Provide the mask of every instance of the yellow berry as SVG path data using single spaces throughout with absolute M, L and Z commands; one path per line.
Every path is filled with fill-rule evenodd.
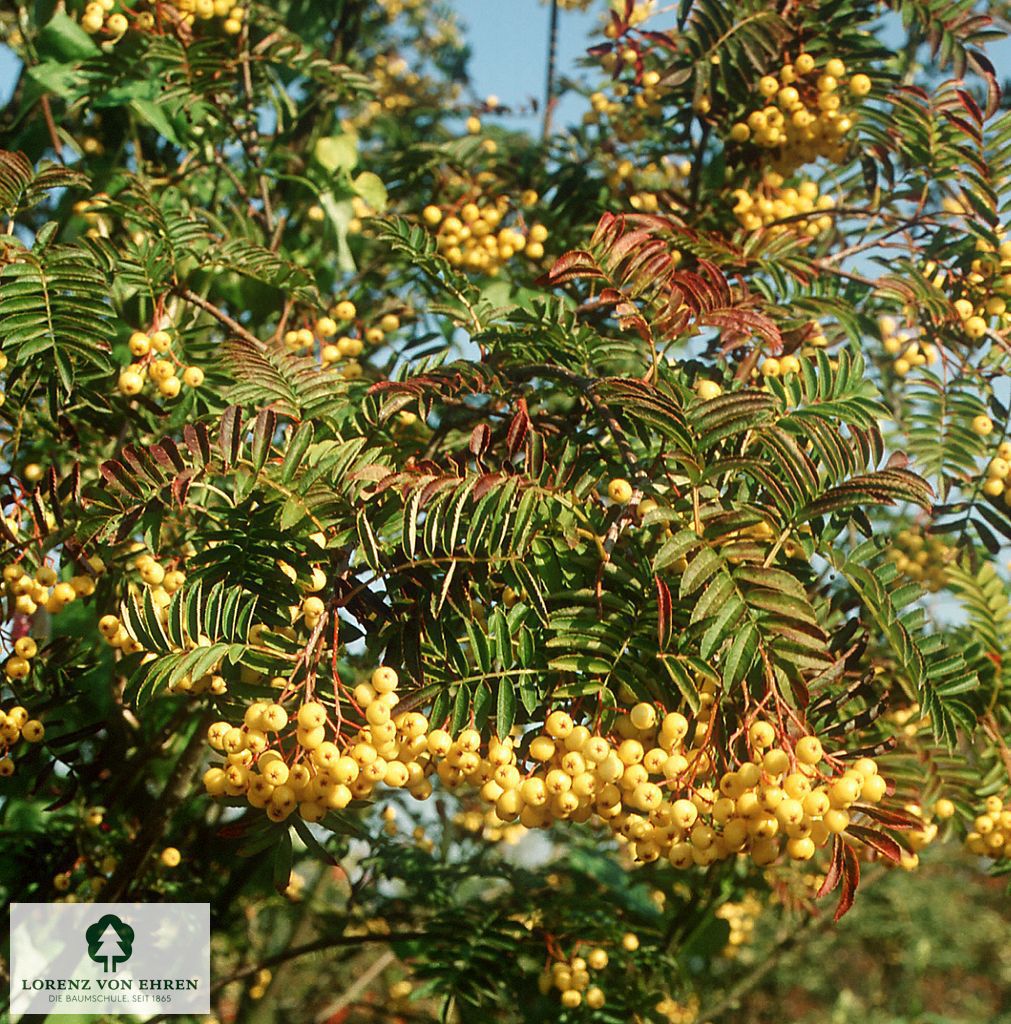
M 181 861 L 181 855 L 179 850 L 174 847 L 166 847 L 160 854 L 161 863 L 165 866 L 170 868 L 178 866 Z
M 795 753 L 798 761 L 804 764 L 813 765 L 819 762 L 823 756 L 823 751 L 821 743 L 816 736 L 807 735 L 799 739 L 795 746 Z
M 973 432 L 980 436 L 986 436 L 993 432 L 994 426 L 993 422 L 987 415 L 981 414 L 973 418 L 971 425 Z

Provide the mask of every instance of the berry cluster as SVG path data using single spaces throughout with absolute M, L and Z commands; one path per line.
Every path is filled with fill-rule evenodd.
M 610 86 L 612 97 L 601 91 L 594 91 L 589 98 L 591 109 L 584 113 L 582 120 L 585 125 L 605 124 L 609 135 L 623 142 L 631 142 L 644 137 L 647 121 L 659 119 L 663 114 L 662 99 L 663 93 L 661 75 L 657 70 L 647 70 L 631 82 L 613 81 Z M 602 63 L 606 71 L 613 73 L 618 69 L 619 63 L 632 68 L 636 67 L 638 55 L 634 49 L 619 47 L 602 56 Z
M 222 721 L 213 724 L 207 732 L 210 746 L 226 755 L 226 765 L 209 768 L 204 777 L 205 788 L 213 796 L 245 797 L 251 806 L 262 808 L 272 821 L 282 822 L 296 810 L 307 821 L 320 821 L 329 810 L 341 810 L 354 799 L 368 799 L 378 784 L 406 790 L 417 799 L 426 799 L 433 790 L 426 771 L 432 749 L 445 749 L 446 755 L 464 752 L 458 742 L 473 747 L 473 740 L 465 731 L 456 744 L 440 729 L 428 735 L 428 719 L 416 711 L 391 716 L 397 702 L 398 675 L 390 668 L 380 667 L 373 673 L 370 682 L 355 687 L 352 700 L 364 721 L 350 734 L 344 731 L 344 718 L 334 721 L 323 704 L 313 700 L 301 702 L 292 720 L 282 702 L 287 696 L 283 691 L 276 702 L 261 700 L 248 705 L 241 726 Z
M 767 226 L 775 234 L 791 231 L 799 232 L 813 239 L 832 228 L 832 217 L 825 213 L 818 216 L 816 212 L 834 209 L 835 201 L 831 196 L 820 194 L 816 182 L 808 180 L 802 181 L 796 188 L 784 186 L 784 176 L 774 171 L 767 171 L 761 182 L 752 193 L 738 188 L 732 193 L 736 201 L 733 211 L 740 225 L 751 232 Z
M 904 377 L 915 367 L 932 364 L 938 359 L 938 350 L 934 345 L 917 338 L 913 332 L 907 329 L 900 329 L 896 320 L 889 316 L 882 316 L 878 320 L 884 351 L 895 359 L 892 365 L 893 372 L 899 377 Z
M 918 527 L 899 531 L 885 557 L 894 564 L 899 572 L 920 583 L 929 591 L 936 592 L 943 588 L 946 582 L 946 566 L 955 556 L 955 550 L 935 536 L 926 537 Z
M 493 810 L 471 810 L 463 811 L 454 816 L 454 824 L 464 831 L 480 836 L 484 841 L 492 843 L 504 842 L 508 845 L 515 845 L 528 830 L 520 824 L 503 825 Z
M 109 197 L 107 193 L 98 193 L 90 199 L 77 201 L 73 207 L 74 214 L 80 217 L 86 222 L 87 226 L 84 233 L 86 237 L 93 238 L 108 237 L 112 227 L 112 221 L 108 215 L 103 212 L 108 207 Z
M 767 357 L 762 360 L 759 369 L 762 377 L 775 377 L 791 375 L 800 371 L 801 363 L 798 357 L 790 354 L 777 357 Z
M 597 972 L 607 968 L 609 961 L 608 953 L 603 948 L 595 947 L 584 956 L 575 953 L 567 958 L 560 957 L 555 959 L 539 978 L 539 990 L 546 995 L 553 990 L 558 990 L 561 1006 L 572 1010 L 583 1004 L 592 1009 L 599 1009 L 606 1001 L 604 991 L 597 985 L 591 984 L 592 978 L 591 972 Z
M 2 574 L 6 593 L 14 598 L 14 611 L 27 616 L 33 615 L 41 606 L 51 614 L 59 614 L 66 606 L 80 597 L 90 596 L 95 591 L 95 581 L 90 575 L 76 575 L 67 580 L 60 581 L 58 572 L 48 565 L 41 566 L 30 576 L 20 564 L 13 563 L 4 567 Z M 11 662 L 8 663 L 8 675 L 12 678 L 22 678 L 28 674 L 27 655 L 11 661 L 25 660 L 22 675 L 11 676 L 10 668 Z M 34 641 L 31 642 L 34 655 Z
M 736 955 L 738 948 L 750 941 L 756 920 L 762 909 L 762 905 L 756 897 L 749 893 L 741 901 L 726 901 L 716 911 L 716 917 L 726 921 L 729 927 L 728 943 L 724 952 L 728 956 Z
M 821 157 L 842 163 L 846 154 L 845 137 L 853 126 L 855 114 L 843 110 L 839 89 L 845 84 L 853 97 L 859 98 L 867 95 L 871 88 L 871 80 L 865 74 L 854 74 L 846 81 L 847 68 L 839 58 L 831 58 L 819 69 L 812 54 L 800 53 L 794 62 L 783 64 L 778 77 L 767 75 L 760 80 L 758 90 L 766 102 L 764 107 L 752 111 L 745 120 L 733 124 L 729 138 L 738 143 L 751 141 L 759 147 L 776 151 L 774 167 L 786 174 Z
M 234 0 L 174 0 L 170 3 L 158 3 L 156 10 L 136 10 L 134 6 L 112 0 L 93 0 L 86 5 L 80 24 L 87 33 L 94 35 L 101 33 L 111 38 L 111 42 L 118 42 L 131 27 L 142 32 L 150 32 L 161 26 L 178 24 L 189 27 L 199 21 L 221 20 L 223 30 L 231 36 L 240 33 L 246 17 L 245 8 L 235 5 Z
M 549 715 L 541 732 L 517 745 L 510 736 L 485 743 L 474 728 L 463 729 L 455 739 L 418 712 L 395 714 L 397 674 L 382 667 L 349 695 L 356 714 L 331 713 L 315 699 L 301 703 L 290 723 L 285 682 L 276 701 L 258 700 L 248 707 L 242 723 L 216 722 L 207 734 L 211 746 L 226 755 L 227 763 L 208 770 L 204 785 L 213 796 L 242 796 L 280 822 L 296 811 L 313 822 L 357 799 L 367 799 L 379 783 L 425 800 L 431 793 L 433 773 L 448 790 L 474 789 L 495 818 L 482 816 L 483 826 L 500 827 L 518 821 L 527 828 L 545 828 L 556 820 L 597 821 L 608 825 L 636 863 L 667 857 L 679 869 L 747 854 L 759 865 L 770 865 L 784 849 L 792 860 L 806 860 L 849 825 L 852 805 L 859 800 L 876 804 L 888 789 L 873 760 L 864 757 L 844 771 L 837 756 L 826 757 L 816 736 L 779 737 L 771 724 L 756 720 L 747 732 L 752 758 L 719 773 L 705 743 L 714 704 L 713 684 L 706 684 L 695 728 L 678 712 L 659 719 L 652 705 L 640 704 L 618 719 L 613 736 L 596 735 L 561 710 Z M 696 740 L 684 744 L 691 730 Z
M 934 263 L 928 263 L 924 273 L 938 289 L 942 288 L 948 278 L 949 291 L 957 296 L 952 304 L 961 333 L 970 341 L 982 339 L 990 328 L 1005 329 L 1011 321 L 1011 312 L 1008 307 L 1008 298 L 1011 294 L 1011 241 L 1002 241 L 996 246 L 980 238 L 975 247 L 979 255 L 972 260 L 968 273 L 958 277 L 939 271 Z M 974 216 L 972 207 L 955 202 L 953 209 L 946 201 L 945 206 L 950 212 L 954 210 L 966 216 Z M 1000 238 L 1005 235 L 1006 229 L 998 224 L 994 231 Z
M 1005 503 L 1011 508 L 1011 486 L 1009 486 L 1009 476 L 1011 476 L 1011 441 L 1002 441 L 997 449 L 997 454 L 991 459 L 986 468 L 985 474 L 986 478 L 982 489 L 986 495 L 996 498 L 1003 495 Z
M 507 196 L 500 195 L 483 199 L 479 196 L 465 202 L 443 207 L 433 204 L 425 207 L 422 213 L 424 223 L 435 230 L 439 250 L 452 265 L 471 271 L 496 275 L 509 260 L 521 253 L 534 262 L 544 257 L 544 242 L 548 236 L 547 228 L 537 222 L 528 227 L 519 219 L 511 216 L 510 201 Z
M 148 333 L 138 331 L 131 334 L 128 342 L 129 350 L 135 361 L 120 371 L 117 388 L 124 396 L 136 396 L 143 390 L 146 382 L 150 382 L 159 395 L 171 399 L 179 395 L 183 385 L 195 389 L 204 382 L 204 371 L 196 366 L 183 366 L 172 352 L 173 338 L 168 330 L 158 329 Z
M 323 367 L 342 363 L 342 375 L 348 379 L 357 379 L 363 372 L 358 360 L 368 345 L 381 345 L 390 334 L 401 328 L 401 317 L 392 311 L 378 313 L 371 322 L 360 320 L 357 308 L 351 300 L 343 299 L 335 304 L 328 315 L 318 318 L 312 326 L 289 330 L 284 335 L 283 341 L 288 350 L 299 354 L 316 353 Z
M 0 777 L 9 777 L 15 772 L 15 764 L 8 752 L 21 740 L 31 744 L 40 742 L 44 737 L 44 726 L 38 720 L 30 719 L 27 710 L 21 706 L 14 706 L 5 711 L 0 710 Z
M 174 594 L 183 586 L 186 577 L 182 570 L 171 566 L 166 569 L 151 554 L 144 551 L 142 545 L 138 544 L 134 546 L 133 568 L 137 571 L 141 582 L 147 589 L 147 596 L 163 623 L 167 622 L 169 609 Z M 126 655 L 142 652 L 144 648 L 140 642 L 129 634 L 120 619 L 111 613 L 100 617 L 97 628 L 106 642 Z M 222 678 L 210 673 L 196 680 L 184 676 L 169 686 L 170 692 L 198 694 L 208 692 L 220 694 L 225 692 L 225 684 Z
M 629 204 L 634 210 L 646 213 L 655 213 L 660 209 L 662 198 L 673 193 L 684 192 L 684 187 L 691 175 L 692 165 L 688 159 L 677 160 L 665 155 L 658 161 L 651 161 L 641 168 L 636 168 L 632 161 L 626 158 L 619 160 L 607 176 L 607 181 L 613 190 L 627 195 Z M 676 266 L 682 257 L 678 250 L 673 250 L 670 256 Z
M 1011 857 L 1011 801 L 1007 802 L 995 795 L 986 798 L 983 812 L 974 819 L 972 830 L 967 834 L 965 842 L 967 850 L 975 855 L 987 857 L 996 860 Z
M 700 1004 L 698 997 L 693 994 L 684 1002 L 679 1002 L 669 996 L 664 996 L 655 1006 L 656 1012 L 670 1024 L 693 1024 L 697 1020 Z

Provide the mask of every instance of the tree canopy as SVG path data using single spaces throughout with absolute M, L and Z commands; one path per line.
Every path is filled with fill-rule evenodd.
M 448 5 L 417 0 L 103 0 L 4 4 L 0 28 L 19 69 L 3 114 L 0 159 L 0 478 L 5 669 L 0 694 L 0 892 L 10 900 L 182 900 L 212 904 L 215 1020 L 722 1021 L 756 983 L 738 957 L 762 915 L 772 956 L 893 886 L 916 887 L 920 858 L 1003 874 L 1011 850 L 1008 547 L 1011 537 L 1011 235 L 1011 117 L 997 68 L 1008 49 L 1006 4 L 962 0 L 614 0 L 576 72 L 554 72 L 535 110 L 476 93 L 465 32 Z M 555 1 L 529 35 L 552 53 L 576 3 Z

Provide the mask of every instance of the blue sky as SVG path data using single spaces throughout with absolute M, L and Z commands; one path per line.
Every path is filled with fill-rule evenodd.
M 481 98 L 493 93 L 507 106 L 524 107 L 532 97 L 541 103 L 544 97 L 549 19 L 549 5 L 537 0 L 452 0 L 474 54 L 470 67 L 475 90 Z M 591 31 L 599 42 L 600 15 L 571 11 L 561 11 L 559 21 L 558 50 L 558 68 L 561 73 L 571 72 L 590 44 Z M 560 123 L 578 118 L 583 110 L 573 97 L 557 111 Z M 533 126 L 539 119 L 527 118 L 517 122 Z

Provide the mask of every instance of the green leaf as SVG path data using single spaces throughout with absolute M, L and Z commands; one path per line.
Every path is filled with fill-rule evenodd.
M 384 212 L 388 199 L 387 190 L 381 178 L 372 172 L 363 172 L 354 178 L 353 185 L 358 195 L 377 213 Z
M 41 57 L 52 57 L 62 62 L 80 61 L 100 55 L 101 51 L 92 37 L 86 33 L 76 21 L 61 11 L 54 14 L 39 34 L 37 46 Z
M 512 681 L 504 677 L 498 682 L 496 709 L 496 733 L 500 738 L 504 738 L 508 735 L 514 724 L 517 704 Z
M 341 170 L 349 172 L 357 165 L 359 157 L 358 152 L 358 137 L 350 133 L 321 137 L 316 143 L 313 152 L 314 157 L 319 164 L 331 173 Z

